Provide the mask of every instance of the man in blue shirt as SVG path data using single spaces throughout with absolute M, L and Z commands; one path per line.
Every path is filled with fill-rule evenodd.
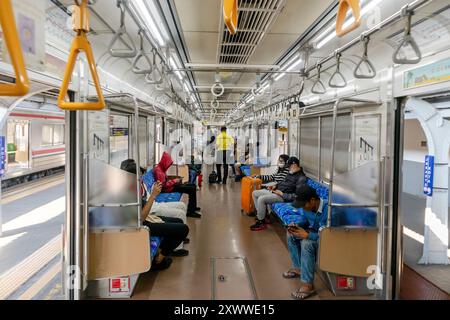
M 284 278 L 293 278 L 300 277 L 301 281 L 301 287 L 290 295 L 295 299 L 302 300 L 307 298 L 315 293 L 313 284 L 319 237 L 319 230 L 327 224 L 327 202 L 322 199 L 317 195 L 316 190 L 307 185 L 302 185 L 296 191 L 296 199 L 293 204 L 294 207 L 303 209 L 301 220 L 298 224 L 291 223 L 287 228 L 288 232 L 287 240 L 289 250 L 293 264 L 293 268 L 283 274 Z

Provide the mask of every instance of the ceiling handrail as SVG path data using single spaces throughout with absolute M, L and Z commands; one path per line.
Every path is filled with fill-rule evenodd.
M 336 52 L 335 54 L 336 58 L 336 69 L 335 71 L 330 78 L 328 84 L 331 88 L 343 88 L 347 86 L 347 81 L 346 79 L 340 70 L 341 60 L 342 55 L 340 52 Z M 343 80 L 342 83 L 343 84 L 339 84 L 334 82 L 335 78 L 337 78 L 339 77 Z
M 337 36 L 341 37 L 358 28 L 361 24 L 361 9 L 359 0 L 340 0 L 338 10 L 336 21 L 336 32 Z M 352 14 L 354 18 L 354 22 L 344 29 L 344 26 L 348 9 L 351 9 Z
M 129 33 L 127 32 L 125 24 L 125 17 L 126 13 L 124 5 L 121 0 L 117 0 L 117 6 L 120 10 L 120 27 L 115 33 L 109 45 L 108 50 L 111 56 L 121 58 L 134 58 L 138 52 L 136 47 Z M 115 49 L 113 48 L 116 42 L 120 39 L 126 43 L 128 43 L 123 39 L 124 35 L 127 39 L 128 38 L 131 49 Z
M 145 78 L 146 83 L 149 84 L 160 84 L 163 82 L 163 78 L 162 71 L 158 69 L 157 63 L 156 60 L 157 53 L 155 49 L 152 49 L 153 55 L 152 68 L 152 72 L 148 73 Z M 159 78 L 160 79 L 155 79 L 154 75 L 155 71 L 158 74 Z
M 377 72 L 375 67 L 368 57 L 368 46 L 370 41 L 370 37 L 363 34 L 362 36 L 361 34 L 361 41 L 363 44 L 364 49 L 363 54 L 360 60 L 356 66 L 353 74 L 356 79 L 371 79 L 376 77 Z M 368 68 L 369 72 L 365 74 L 362 73 L 361 67 L 364 63 Z
M 238 27 L 238 0 L 224 0 L 223 5 L 223 16 L 225 24 L 226 25 L 228 30 L 232 35 L 236 34 Z
M 138 34 L 140 38 L 140 48 L 137 55 L 135 57 L 132 64 L 132 71 L 136 74 L 150 74 L 152 71 L 153 67 L 152 62 L 148 55 L 145 53 L 144 46 L 144 38 L 143 33 L 146 32 L 142 29 L 140 29 L 138 33 Z M 143 69 L 139 68 L 138 64 L 141 59 L 144 59 L 147 64 L 148 64 L 149 68 L 147 69 Z
M 92 48 L 87 38 L 87 33 L 90 29 L 89 24 L 88 0 L 82 0 L 81 6 L 77 6 L 72 16 L 74 28 L 77 33 L 72 42 L 67 64 L 57 102 L 59 107 L 64 110 L 74 111 L 77 110 L 102 110 L 106 105 L 100 84 Z M 78 55 L 81 51 L 85 52 L 88 63 L 98 98 L 98 102 L 68 102 L 64 100 L 66 96 L 73 71 L 76 61 Z
M 321 70 L 322 66 L 321 64 L 317 64 L 317 73 L 318 71 L 317 79 L 314 83 L 312 89 L 311 88 L 311 93 L 316 94 L 324 94 L 326 93 L 326 89 L 324 84 L 321 79 Z
M 10 0 L 2 0 L 0 3 L 0 22 L 3 32 L 4 41 L 10 56 L 11 61 L 15 74 L 15 84 L 0 84 L 0 96 L 21 96 L 25 95 L 29 92 L 30 86 L 29 78 L 28 77 L 25 63 L 14 16 L 12 5 Z
M 402 16 L 406 18 L 406 23 L 404 37 L 402 41 L 396 49 L 393 54 L 393 62 L 399 64 L 416 64 L 420 62 L 422 58 L 422 54 L 420 49 L 417 43 L 413 37 L 411 33 L 412 23 L 412 17 L 414 14 L 413 10 L 409 9 L 409 5 L 402 8 Z M 415 53 L 416 57 L 415 59 L 402 58 L 399 54 L 400 54 L 402 48 L 407 46 L 408 44 L 412 47 Z

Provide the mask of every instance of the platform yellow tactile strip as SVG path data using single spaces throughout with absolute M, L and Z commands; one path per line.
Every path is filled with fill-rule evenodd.
M 0 276 L 0 300 L 3 300 L 7 298 L 13 293 L 22 285 L 46 265 L 61 252 L 61 235 L 58 235 L 51 240 L 46 244 L 20 263 L 15 266 Z

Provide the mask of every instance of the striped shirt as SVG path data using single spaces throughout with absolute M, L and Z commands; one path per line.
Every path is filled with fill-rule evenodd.
M 279 167 L 277 170 L 277 171 L 270 175 L 261 175 L 260 177 L 265 183 L 270 182 L 275 182 L 278 184 L 284 180 L 288 174 L 289 173 L 289 169 L 285 167 L 285 168 L 280 169 Z

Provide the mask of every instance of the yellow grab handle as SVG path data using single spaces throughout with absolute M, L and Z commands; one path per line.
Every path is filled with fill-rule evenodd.
M 224 21 L 230 33 L 230 34 L 234 35 L 237 31 L 238 23 L 238 0 L 224 0 L 223 7 L 223 13 Z
M 361 24 L 360 0 L 340 0 L 339 5 L 336 21 L 336 32 L 337 36 L 341 37 L 354 30 L 358 28 Z M 354 22 L 350 25 L 344 29 L 343 28 L 346 18 L 347 12 L 350 7 L 354 18 Z
M 73 111 L 78 110 L 101 110 L 105 107 L 105 103 L 94 61 L 94 58 L 91 46 L 84 32 L 80 32 L 73 40 L 62 84 L 58 98 L 58 105 L 61 109 Z M 98 97 L 98 102 L 66 102 L 65 97 L 67 93 L 72 73 L 75 66 L 77 56 L 81 51 L 85 52 L 94 84 Z
M 6 46 L 9 53 L 12 65 L 16 76 L 16 80 L 15 84 L 0 84 L 0 96 L 23 96 L 29 92 L 29 86 L 30 86 L 22 51 L 11 3 L 10 0 L 0 0 L 0 23 L 3 31 L 3 35 Z
M 63 80 L 57 102 L 59 107 L 64 110 L 74 111 L 79 110 L 102 110 L 105 106 L 105 100 L 102 92 L 91 46 L 87 38 L 86 34 L 89 30 L 89 13 L 87 9 L 88 0 L 83 0 L 80 6 L 74 13 L 73 21 L 74 29 L 78 32 L 72 43 L 68 60 Z M 67 102 L 65 99 L 68 89 L 72 73 L 75 66 L 77 56 L 81 51 L 85 52 L 87 60 L 98 98 L 98 102 Z

